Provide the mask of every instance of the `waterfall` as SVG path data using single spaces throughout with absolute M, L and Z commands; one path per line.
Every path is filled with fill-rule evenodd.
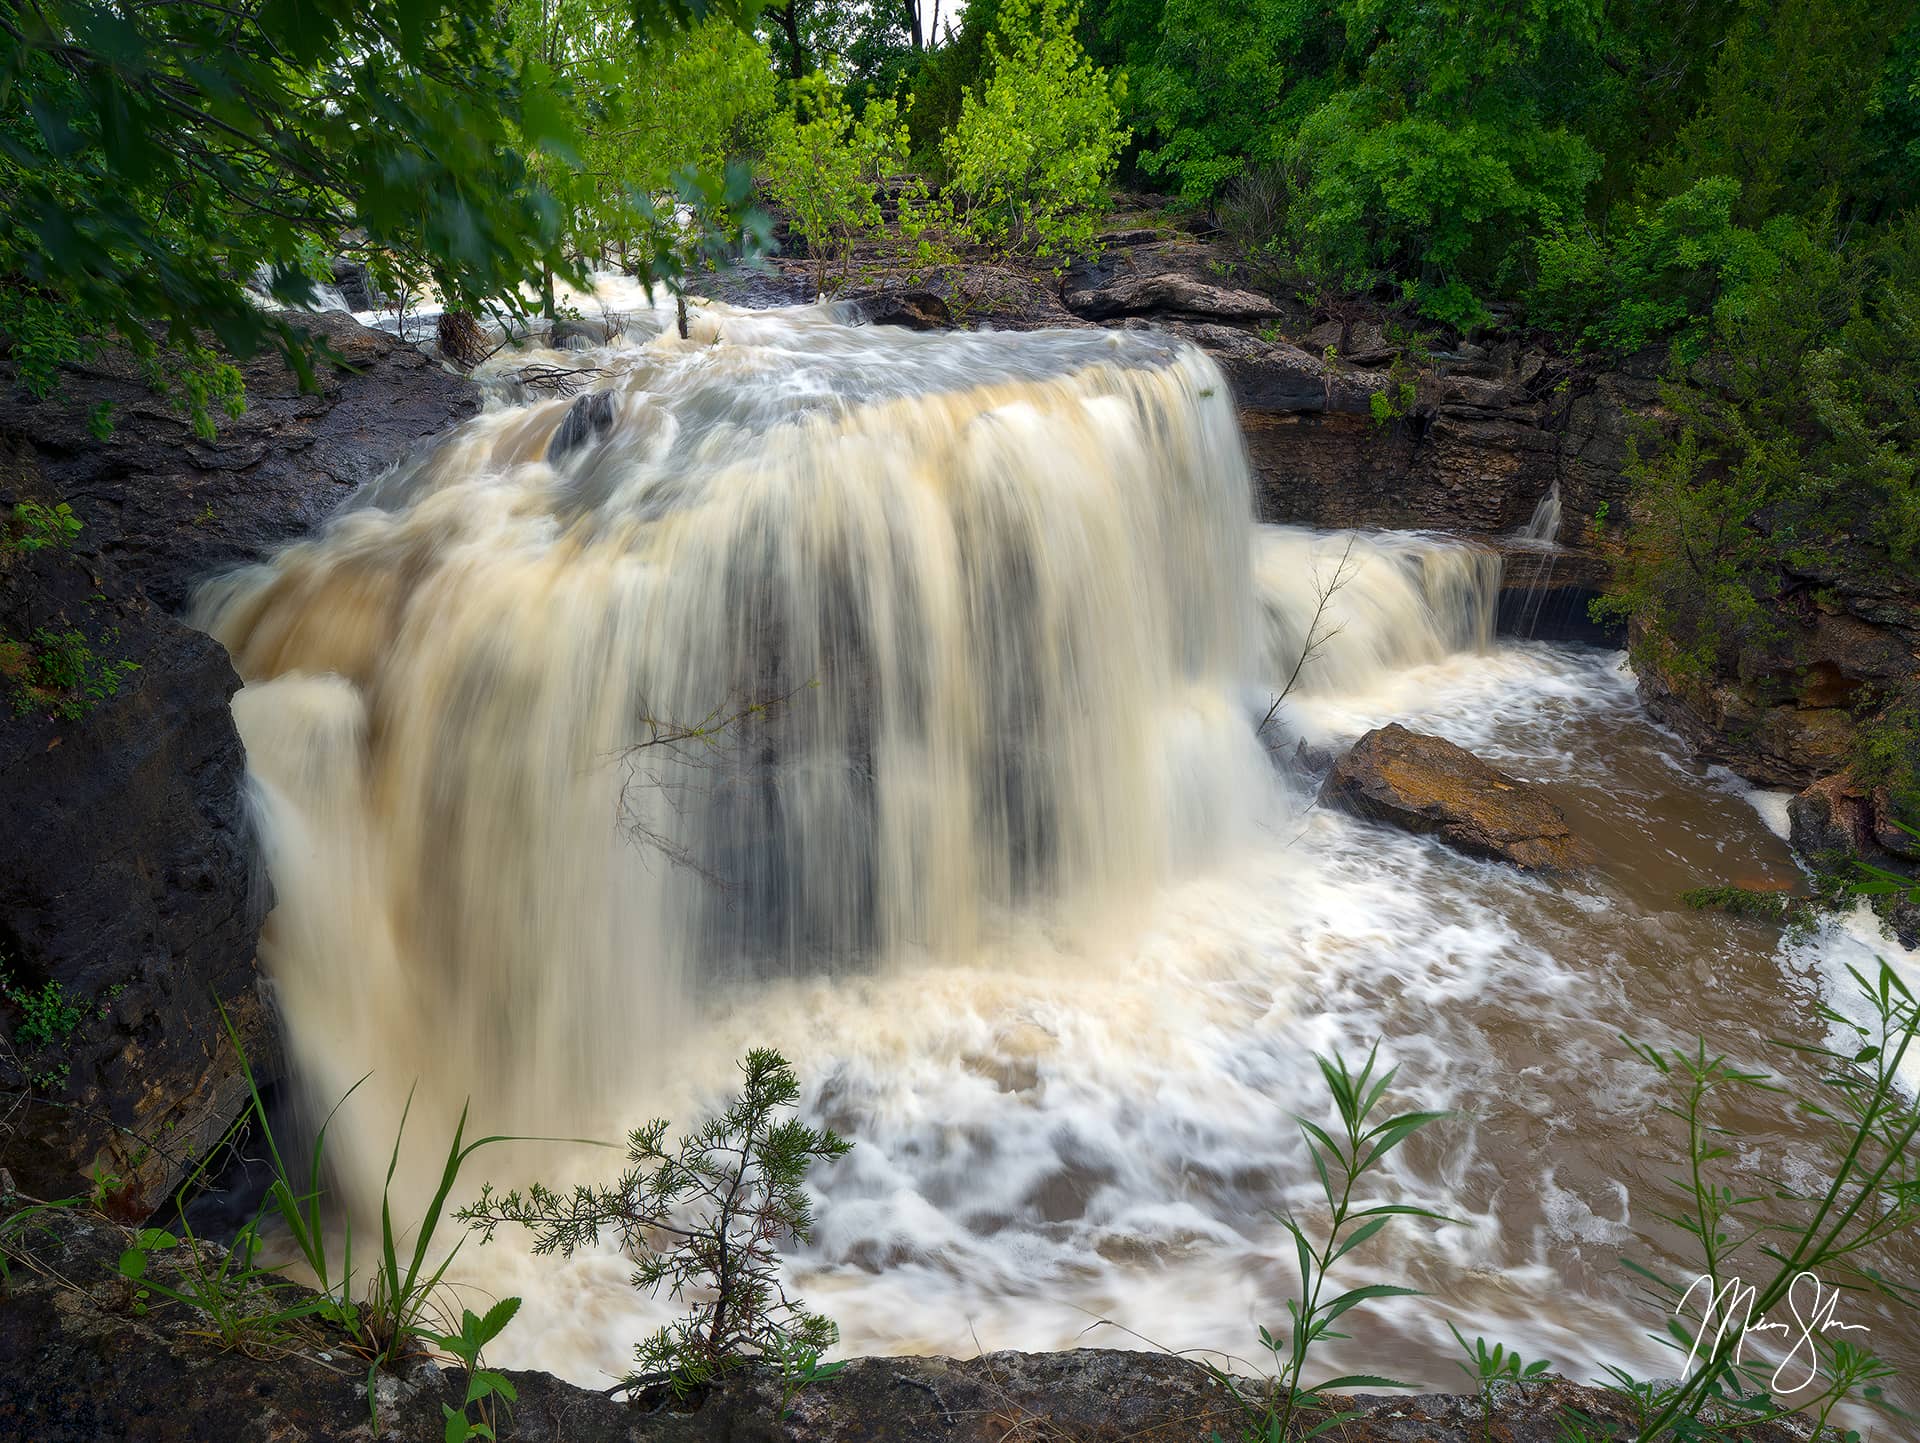
M 1202 352 L 1147 331 L 929 335 L 840 323 L 828 307 L 757 313 L 695 304 L 688 335 L 629 291 L 605 291 L 620 336 L 597 350 L 505 353 L 491 363 L 488 409 L 366 488 L 316 536 L 204 590 L 198 618 L 227 645 L 245 684 L 233 701 L 275 902 L 260 948 L 301 1093 L 320 1114 L 357 1084 L 326 1133 L 334 1180 L 361 1217 L 376 1211 L 403 1107 L 409 1110 L 393 1216 L 416 1218 L 463 1105 L 475 1132 L 614 1139 L 653 1115 L 688 1123 L 734 1085 L 747 1047 L 780 1047 L 803 1080 L 802 1112 L 855 1140 L 847 1159 L 818 1171 L 820 1229 L 782 1268 L 861 1353 L 1126 1343 L 1086 1329 L 1100 1315 L 1175 1347 L 1236 1348 L 1254 1320 L 1280 1316 L 1296 1248 L 1274 1217 L 1319 1195 L 1294 1119 L 1324 1112 L 1313 1052 L 1386 1043 L 1408 1105 L 1455 1115 L 1444 1151 L 1396 1149 L 1381 1191 L 1476 1226 L 1392 1234 L 1367 1256 L 1378 1276 L 1416 1279 L 1439 1300 L 1382 1316 L 1384 1347 L 1435 1368 L 1454 1351 L 1441 1316 L 1554 1321 L 1556 1355 L 1590 1371 L 1645 1333 L 1610 1290 L 1589 1290 L 1587 1247 L 1628 1230 L 1618 1159 L 1647 1134 L 1637 1082 L 1612 1063 L 1622 1017 L 1669 1018 L 1674 959 L 1721 969 L 1727 1018 L 1761 1008 L 1749 940 L 1670 899 L 1759 825 L 1739 797 L 1694 778 L 1672 736 L 1647 725 L 1614 658 L 1588 649 L 1493 645 L 1501 552 L 1448 537 L 1258 527 L 1228 385 Z M 1320 762 L 1389 719 L 1452 739 L 1517 775 L 1556 784 L 1605 852 L 1598 879 L 1543 880 L 1311 803 Z M 526 1300 L 501 1359 L 595 1382 L 676 1309 L 632 1290 L 628 1260 L 602 1252 L 532 1259 L 508 1238 L 458 1257 L 461 1287 Z M 606 1181 L 619 1158 L 601 1147 L 530 1144 L 477 1155 L 462 1186 Z M 1658 807 L 1693 819 L 1657 837 L 1634 828 Z M 1333 1366 L 1373 1365 L 1371 1338 Z
M 246 742 L 277 904 L 261 946 L 301 1073 L 324 1099 L 372 1069 L 381 1079 L 335 1131 L 376 1179 L 398 1104 L 418 1072 L 423 1109 L 445 1124 L 467 1098 L 488 1128 L 574 1133 L 631 1119 L 598 1116 L 591 1100 L 642 1089 L 699 995 L 738 979 L 858 969 L 907 954 L 964 954 L 1018 909 L 1098 916 L 1211 853 L 1239 824 L 1270 775 L 1238 692 L 1256 650 L 1246 462 L 1224 379 L 1198 350 L 1132 333 L 936 336 L 842 326 L 813 309 L 777 317 L 703 308 L 686 342 L 669 328 L 602 352 L 545 359 L 609 372 L 596 393 L 494 409 L 371 488 L 320 535 L 205 592 L 202 622 L 227 645 L 246 684 L 233 709 Z
M 1537 504 L 1528 522 L 1517 531 L 1516 539 L 1526 542 L 1545 544 L 1550 546 L 1556 543 L 1562 520 L 1562 505 L 1559 485 L 1556 479 Z

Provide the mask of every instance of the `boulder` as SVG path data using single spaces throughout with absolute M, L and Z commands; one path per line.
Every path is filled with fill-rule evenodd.
M 1504 860 L 1527 869 L 1572 870 L 1593 862 L 1593 850 L 1570 830 L 1563 811 L 1537 788 L 1496 769 L 1454 743 L 1392 724 L 1367 733 L 1336 762 L 1319 792 L 1321 803 L 1423 835 L 1433 835 L 1469 855 Z
M 1857 791 L 1846 774 L 1834 774 L 1812 784 L 1793 797 L 1788 804 L 1790 845 L 1809 861 L 1828 861 L 1863 856 L 1874 847 L 1874 820 L 1871 799 Z
M 615 417 L 615 394 L 610 390 L 597 390 L 580 395 L 571 404 L 549 442 L 547 457 L 549 464 L 556 464 L 572 453 L 593 444 L 611 431 Z
M 839 303 L 839 312 L 849 324 L 860 325 L 894 326 L 917 331 L 926 331 L 953 328 L 955 321 L 946 301 L 938 295 L 924 290 L 887 290 L 848 298 Z
M 245 1087 L 219 1011 L 224 1008 L 262 1074 L 274 1074 L 273 1030 L 256 982 L 254 942 L 270 897 L 246 836 L 242 747 L 227 706 L 239 680 L 220 646 L 177 619 L 198 580 L 302 534 L 415 445 L 478 408 L 474 389 L 393 338 L 334 313 L 297 318 L 323 334 L 351 369 L 322 367 L 317 393 L 303 393 L 275 356 L 245 364 L 248 409 L 203 440 L 168 401 L 151 393 L 131 359 L 110 352 L 67 374 L 55 397 L 34 399 L 0 362 L 0 516 L 21 502 L 70 505 L 82 528 L 68 547 L 0 551 L 0 635 L 17 663 L 42 631 L 79 633 L 98 665 L 121 673 L 94 701 L 68 708 L 19 700 L 18 676 L 0 675 L 0 960 L 15 994 L 56 999 L 74 1025 L 43 1041 L 17 1005 L 0 1005 L 0 1089 L 22 1103 L 0 1109 L 0 1163 L 27 1194 L 57 1199 L 86 1191 L 96 1173 L 114 1178 L 108 1201 L 120 1216 L 144 1216 L 162 1202 L 244 1107 Z M 113 434 L 95 437 L 88 418 L 102 404 L 112 405 Z
M 1127 316 L 1153 315 L 1243 322 L 1269 320 L 1282 314 L 1281 308 L 1264 295 L 1176 272 L 1106 274 L 1096 268 L 1071 275 L 1061 300 L 1072 313 L 1087 320 L 1109 320 Z

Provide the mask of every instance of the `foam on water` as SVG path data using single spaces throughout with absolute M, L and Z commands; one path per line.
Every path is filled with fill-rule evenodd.
M 1139 333 L 921 336 L 842 325 L 828 308 L 758 314 L 702 305 L 684 342 L 655 308 L 605 348 L 562 358 L 600 370 L 610 422 L 564 456 L 549 450 L 569 406 L 512 390 L 431 456 L 383 478 L 323 535 L 211 590 L 204 611 L 248 683 L 237 699 L 279 904 L 262 945 L 308 1095 L 321 1105 L 373 1072 L 331 1134 L 350 1192 L 369 1204 L 410 1086 L 422 1161 L 469 1098 L 481 1129 L 614 1137 L 650 1115 L 687 1119 L 727 1091 L 748 1046 L 780 1047 L 805 1079 L 804 1111 L 855 1141 L 849 1157 L 818 1172 L 819 1232 L 787 1260 L 795 1288 L 841 1323 L 847 1352 L 1155 1344 L 1243 1353 L 1292 1288 L 1293 1248 L 1273 1210 L 1313 1210 L 1317 1189 L 1294 1117 L 1326 1111 L 1313 1053 L 1374 1045 L 1401 1068 L 1396 1101 L 1453 1114 L 1396 1154 L 1378 1189 L 1461 1221 L 1396 1228 L 1353 1258 L 1353 1280 L 1393 1280 L 1431 1296 L 1359 1315 L 1346 1364 L 1450 1383 L 1450 1318 L 1590 1377 L 1606 1362 L 1669 1370 L 1618 1256 L 1677 1254 L 1653 1216 L 1666 1160 L 1656 1082 L 1617 1034 L 1675 1043 L 1701 1030 L 1754 1053 L 1816 997 L 1860 938 L 1843 926 L 1781 952 L 1763 930 L 1677 905 L 1684 887 L 1797 873 L 1743 796 L 1643 717 L 1617 653 L 1493 640 L 1494 554 L 1439 538 L 1252 527 L 1245 462 L 1223 377 L 1198 352 Z M 1603 858 L 1589 877 L 1537 878 L 1313 805 L 1312 757 L 1390 719 L 1445 736 L 1552 792 Z M 673 1306 L 633 1295 L 623 1258 L 532 1259 L 506 1238 L 460 1257 L 462 1286 L 528 1300 L 497 1361 L 601 1381 Z M 528 1144 L 475 1159 L 498 1184 L 607 1177 L 606 1151 Z M 650 748 L 651 727 L 771 693 L 784 705 L 744 724 L 746 746 Z M 1756 1118 L 1760 1140 L 1798 1157 L 1799 1140 Z

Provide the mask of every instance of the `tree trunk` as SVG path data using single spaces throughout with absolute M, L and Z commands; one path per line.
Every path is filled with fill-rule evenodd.
M 470 369 L 485 359 L 489 351 L 486 335 L 471 312 L 448 308 L 440 317 L 437 330 L 437 344 L 443 358 L 460 367 Z

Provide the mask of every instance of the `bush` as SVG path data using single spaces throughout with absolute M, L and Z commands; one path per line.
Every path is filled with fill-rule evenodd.
M 1682 359 L 1695 360 L 1704 349 L 1712 312 L 1724 279 L 1758 243 L 1756 236 L 1733 225 L 1732 214 L 1740 189 L 1737 180 L 1716 175 L 1701 180 L 1680 195 L 1650 208 L 1633 207 L 1618 217 L 1610 239 L 1585 228 L 1555 227 L 1535 241 L 1537 277 L 1528 295 L 1531 318 L 1582 346 L 1633 351 L 1672 336 Z
M 1065 261 L 1093 251 L 1098 216 L 1108 202 L 1108 188 L 1129 133 L 1119 124 L 1118 85 L 1089 60 L 1073 34 L 1078 16 L 1063 0 L 1007 0 L 986 43 L 991 69 L 985 85 L 966 95 L 958 123 L 941 147 L 954 185 L 963 199 L 958 220 L 972 238 L 1008 251 Z
M 43 627 L 36 630 L 28 643 L 0 639 L 0 676 L 11 681 L 13 710 L 22 716 L 39 711 L 67 720 L 77 720 L 117 693 L 126 677 L 140 668 L 131 660 L 111 660 L 97 654 L 85 633 L 71 626 L 57 630 Z M 117 640 L 117 633 L 107 632 L 106 642 Z
M 1641 654 L 1681 673 L 1705 674 L 1738 649 L 1768 646 L 1779 638 L 1778 604 L 1789 591 L 1811 585 L 1877 588 L 1899 584 L 1920 562 L 1920 222 L 1920 216 L 1895 227 L 1870 251 L 1839 249 L 1827 224 L 1772 220 L 1733 253 L 1711 316 L 1711 357 L 1671 377 L 1662 392 L 1670 429 L 1641 439 L 1630 462 L 1631 522 L 1609 606 L 1641 621 Z
M 666 1385 L 678 1398 L 692 1395 L 729 1371 L 760 1360 L 778 1366 L 783 1374 L 824 1377 L 813 1362 L 838 1340 L 836 1325 L 787 1296 L 779 1280 L 777 1248 L 785 1239 L 807 1240 L 813 1219 L 803 1180 L 814 1162 L 842 1157 L 852 1144 L 782 1114 L 799 1098 L 798 1082 L 790 1065 L 776 1051 L 755 1048 L 741 1064 L 744 1087 L 721 1111 L 669 1149 L 666 1120 L 656 1119 L 629 1136 L 629 1168 L 611 1187 L 578 1186 L 566 1197 L 542 1185 L 497 1196 L 489 1186 L 459 1216 L 489 1241 L 502 1224 L 515 1224 L 532 1232 L 535 1252 L 568 1254 L 610 1232 L 636 1264 L 633 1285 L 649 1293 L 665 1288 L 674 1299 L 696 1298 L 685 1317 L 637 1345 L 630 1389 Z
M 1293 231 L 1307 270 L 1348 289 L 1366 290 L 1391 277 L 1420 314 L 1466 332 L 1491 319 L 1483 297 L 1498 292 L 1519 266 L 1520 238 L 1579 216 L 1584 191 L 1599 172 L 1599 160 L 1588 144 L 1569 131 L 1532 124 L 1483 125 L 1473 119 L 1398 115 L 1374 93 L 1363 90 L 1339 94 L 1307 118 L 1289 152 L 1289 164 L 1299 178 L 1292 209 Z
M 856 120 L 838 84 L 818 71 L 791 84 L 791 106 L 772 115 L 763 132 L 760 177 L 768 195 L 787 214 L 794 231 L 804 239 L 813 266 L 816 289 L 824 295 L 844 282 L 855 248 L 863 241 L 879 241 L 887 232 L 878 193 L 882 182 L 904 167 L 908 135 L 892 98 L 870 100 L 863 115 Z M 915 198 L 924 201 L 924 190 L 901 201 L 909 211 Z

